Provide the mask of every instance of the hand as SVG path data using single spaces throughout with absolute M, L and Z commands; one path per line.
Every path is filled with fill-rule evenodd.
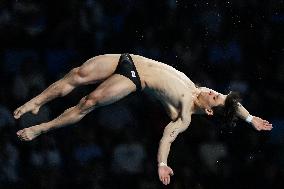
M 23 129 L 18 131 L 17 134 L 18 138 L 23 141 L 30 141 L 32 140 L 41 134 L 41 130 L 40 130 L 39 126 L 31 126 L 33 127 L 25 128 Z
M 158 172 L 161 183 L 162 181 L 164 185 L 166 185 L 170 183 L 170 176 L 173 176 L 174 174 L 172 169 L 168 166 L 164 165 L 165 166 L 159 166 L 158 168 Z
M 269 122 L 258 117 L 256 117 L 254 116 L 251 123 L 252 123 L 253 127 L 257 130 L 259 131 L 264 130 L 270 130 L 274 127 L 271 126 L 273 125 L 269 123 Z

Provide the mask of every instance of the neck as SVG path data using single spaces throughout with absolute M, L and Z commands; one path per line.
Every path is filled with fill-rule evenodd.
M 200 114 L 198 115 L 203 114 L 204 114 L 204 111 L 201 105 L 198 101 L 195 101 L 193 105 L 193 106 L 192 110 L 193 114 Z
M 199 89 L 198 92 L 194 94 L 193 95 L 193 105 L 192 110 L 193 114 L 204 114 L 204 110 L 202 109 L 204 109 L 202 105 L 202 104 L 199 99 L 201 92 Z

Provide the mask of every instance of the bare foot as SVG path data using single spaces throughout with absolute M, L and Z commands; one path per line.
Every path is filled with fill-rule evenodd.
M 39 106 L 35 103 L 31 101 L 28 102 L 18 108 L 14 111 L 14 117 L 15 119 L 19 119 L 22 115 L 28 112 L 32 112 L 33 114 L 37 114 L 40 108 L 40 106 Z
M 38 125 L 36 126 L 34 126 L 26 128 L 23 129 L 18 131 L 17 134 L 18 138 L 23 141 L 30 141 L 32 140 L 41 134 L 41 131 Z

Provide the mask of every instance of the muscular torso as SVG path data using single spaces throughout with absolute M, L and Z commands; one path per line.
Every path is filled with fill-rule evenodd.
M 177 70 L 170 66 L 160 62 L 137 55 L 132 55 L 133 60 L 141 80 L 143 91 L 150 95 L 156 96 L 162 103 L 171 119 L 173 120 L 177 119 L 180 115 L 181 111 L 186 108 L 189 115 L 193 104 L 193 100 L 194 96 L 197 92 L 195 85 L 185 74 Z

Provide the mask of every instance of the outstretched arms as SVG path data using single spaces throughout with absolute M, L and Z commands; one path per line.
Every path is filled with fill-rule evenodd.
M 163 136 L 160 141 L 157 158 L 159 169 L 158 167 L 158 172 L 160 180 L 166 185 L 170 183 L 170 175 L 173 175 L 173 170 L 169 167 L 167 165 L 167 160 L 170 150 L 171 143 L 175 140 L 178 134 L 186 130 L 188 127 L 190 123 L 190 117 L 186 120 L 180 118 L 175 121 L 170 122 L 165 128 L 164 131 Z
M 262 119 L 262 118 L 250 115 L 250 113 L 239 103 L 238 109 L 237 111 L 238 117 L 252 124 L 252 125 L 255 129 L 259 131 L 262 130 L 271 130 L 273 128 L 271 124 L 267 121 Z

